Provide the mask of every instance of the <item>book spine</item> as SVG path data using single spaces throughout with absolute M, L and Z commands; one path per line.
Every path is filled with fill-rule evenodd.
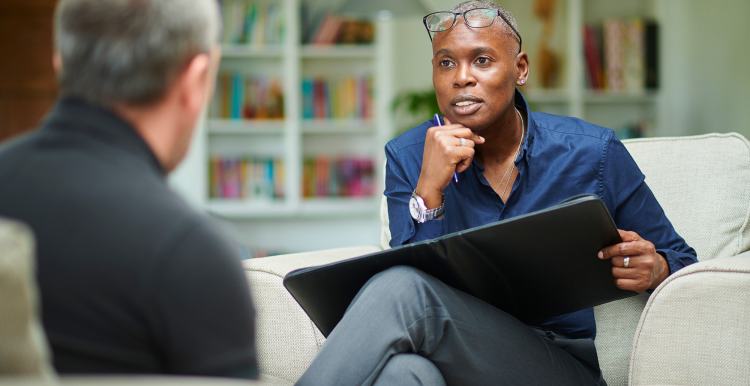
M 209 161 L 209 179 L 210 183 L 209 198 L 238 199 L 244 200 L 260 198 L 271 199 L 284 197 L 285 187 L 283 158 L 254 158 L 244 156 L 240 157 L 211 157 Z
M 592 49 L 593 42 L 591 41 L 590 26 L 584 25 L 582 29 L 583 42 L 584 54 L 584 60 L 586 67 L 586 77 L 587 85 L 589 89 L 598 89 L 598 83 L 596 79 L 595 74 L 593 59 L 593 47 Z
M 623 89 L 629 91 L 639 91 L 643 90 L 645 85 L 644 56 L 644 43 L 643 22 L 636 18 L 628 21 L 624 23 L 623 56 Z
M 303 78 L 302 83 L 302 93 L 303 119 L 312 119 L 314 115 L 313 98 L 313 80 L 310 78 Z
M 221 83 L 221 100 L 220 104 L 221 114 L 221 118 L 228 119 L 230 115 L 230 103 L 231 83 L 229 74 L 225 73 L 222 73 L 220 81 Z
M 331 158 L 325 155 L 305 158 L 303 165 L 302 195 L 306 198 L 313 197 L 357 197 L 372 196 L 374 192 L 374 159 L 358 157 L 343 157 Z
M 647 21 L 645 27 L 644 50 L 645 84 L 645 88 L 651 90 L 659 88 L 659 25 L 654 21 Z
M 605 57 L 607 84 L 610 89 L 620 91 L 623 87 L 622 81 L 623 73 L 622 48 L 622 21 L 615 19 L 609 19 L 604 22 L 604 35 Z
M 372 117 L 373 104 L 372 81 L 369 77 L 359 76 L 361 77 L 348 76 L 340 79 L 333 80 L 317 77 L 314 81 L 309 78 L 303 78 L 301 86 L 302 92 L 302 119 L 368 119 Z
M 285 171 L 283 159 L 277 158 L 274 161 L 274 175 L 273 179 L 274 183 L 274 198 L 283 198 L 285 195 Z
M 241 111 L 243 91 L 243 86 L 241 76 L 239 73 L 234 73 L 232 76 L 231 99 L 231 106 L 230 119 L 237 119 L 241 118 Z

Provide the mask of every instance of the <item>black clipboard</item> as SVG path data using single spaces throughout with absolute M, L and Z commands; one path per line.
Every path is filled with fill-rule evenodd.
M 617 229 L 604 203 L 596 195 L 579 195 L 566 200 L 552 207 L 509 219 L 432 239 L 325 265 L 294 270 L 285 276 L 283 284 L 320 330 L 326 338 L 341 319 L 349 305 L 363 285 L 374 275 L 393 266 L 402 265 L 415 267 L 439 279 L 448 285 L 472 295 L 510 314 L 527 324 L 591 307 L 638 294 L 632 291 L 621 290 L 614 285 L 611 260 L 601 260 L 596 256 L 601 249 L 622 242 Z

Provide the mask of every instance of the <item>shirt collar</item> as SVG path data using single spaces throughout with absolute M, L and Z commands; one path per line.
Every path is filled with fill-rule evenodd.
M 75 133 L 81 134 L 106 144 L 123 150 L 129 154 L 147 162 L 152 168 L 162 176 L 166 174 L 153 151 L 138 133 L 133 126 L 111 111 L 105 108 L 76 97 L 65 96 L 59 100 L 45 120 L 42 130 Z
M 534 135 L 536 131 L 536 124 L 532 118 L 530 109 L 526 100 L 522 93 L 516 87 L 515 94 L 515 107 L 526 112 L 527 122 L 523 122 L 526 124 L 526 129 L 527 133 L 523 143 L 520 156 L 517 160 L 522 159 L 526 159 L 528 163 L 528 156 L 530 147 L 533 143 Z

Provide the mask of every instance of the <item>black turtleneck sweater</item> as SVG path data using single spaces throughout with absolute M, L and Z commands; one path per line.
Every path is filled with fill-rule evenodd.
M 37 241 L 38 273 L 43 323 L 53 351 L 55 368 L 62 373 L 156 373 L 222 375 L 256 377 L 258 373 L 254 345 L 254 312 L 247 283 L 236 250 L 204 216 L 193 210 L 168 187 L 163 170 L 150 148 L 130 125 L 108 110 L 73 98 L 65 98 L 58 103 L 38 131 L 0 145 L 0 215 L 21 220 L 32 227 Z

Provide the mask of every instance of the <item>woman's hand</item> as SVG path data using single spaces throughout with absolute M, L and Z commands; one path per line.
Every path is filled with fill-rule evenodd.
M 417 194 L 423 198 L 428 210 L 441 205 L 443 191 L 450 183 L 454 172 L 461 173 L 470 166 L 474 156 L 474 145 L 484 143 L 484 138 L 474 133 L 469 129 L 460 124 L 453 124 L 445 117 L 445 126 L 431 127 L 426 134 L 421 172 L 416 189 Z M 465 147 L 461 143 L 461 138 L 465 139 Z
M 616 286 L 621 289 L 634 291 L 640 293 L 647 289 L 654 289 L 669 276 L 670 270 L 665 258 L 655 251 L 654 245 L 650 242 L 641 238 L 637 233 L 628 231 L 618 230 L 623 242 L 603 249 L 599 253 L 599 259 L 611 259 L 613 267 L 612 271 Z M 627 260 L 627 267 L 624 266 Z

